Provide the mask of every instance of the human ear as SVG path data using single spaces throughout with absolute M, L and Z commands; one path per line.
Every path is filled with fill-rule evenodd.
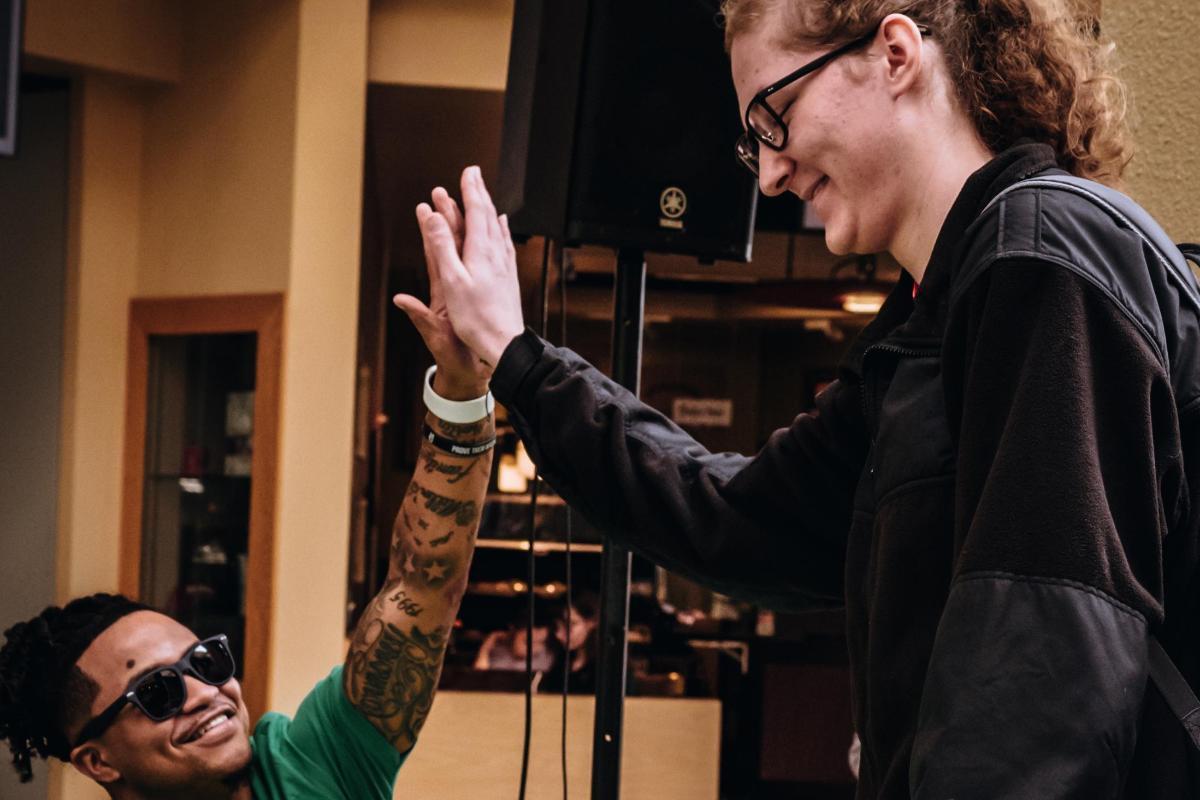
M 92 743 L 86 743 L 72 750 L 69 757 L 70 763 L 78 772 L 102 785 L 110 784 L 120 779 L 121 775 L 119 771 L 110 764 L 101 748 Z
M 878 37 L 884 48 L 884 60 L 888 90 L 894 99 L 912 90 L 917 83 L 922 67 L 924 52 L 921 32 L 911 18 L 903 14 L 891 14 L 885 18 L 881 24 Z

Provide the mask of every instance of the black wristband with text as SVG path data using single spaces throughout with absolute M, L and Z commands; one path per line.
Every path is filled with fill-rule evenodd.
M 496 444 L 496 438 L 479 442 L 459 442 L 439 434 L 426 423 L 423 423 L 423 438 L 435 447 L 451 455 L 466 456 L 473 456 L 482 454 L 494 448 Z

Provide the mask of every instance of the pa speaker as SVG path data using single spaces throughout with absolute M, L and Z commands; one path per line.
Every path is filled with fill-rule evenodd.
M 756 182 L 734 157 L 734 143 L 742 128 L 715 2 L 703 0 L 516 0 L 508 71 L 497 200 L 515 236 L 547 235 L 567 245 L 595 244 L 698 256 L 702 259 L 749 260 L 757 196 Z

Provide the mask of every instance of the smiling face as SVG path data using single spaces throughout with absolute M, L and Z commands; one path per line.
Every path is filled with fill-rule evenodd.
M 244 770 L 250 762 L 249 716 L 236 678 L 217 688 L 189 675 L 185 679 L 187 698 L 178 716 L 156 723 L 132 705 L 127 705 L 103 735 L 74 749 L 71 760 L 82 773 L 108 786 L 126 786 L 132 796 L 178 792 L 191 787 L 229 779 Z M 175 664 L 198 640 L 190 630 L 166 616 L 152 611 L 139 611 L 123 617 L 98 636 L 78 660 L 77 666 L 101 687 L 91 707 L 91 715 L 98 715 L 128 689 L 133 681 L 152 667 Z
M 773 94 L 768 101 L 788 125 L 788 141 L 782 153 L 759 146 L 760 189 L 771 197 L 789 190 L 811 204 L 825 222 L 827 247 L 836 254 L 881 252 L 888 249 L 902 220 L 906 190 L 904 126 L 887 43 L 878 34 L 876 40 L 862 49 L 846 54 Z M 731 48 L 732 72 L 740 106 L 743 111 L 757 92 L 834 47 L 801 50 L 783 47 L 773 34 L 781 28 L 771 12 L 752 29 L 736 37 Z

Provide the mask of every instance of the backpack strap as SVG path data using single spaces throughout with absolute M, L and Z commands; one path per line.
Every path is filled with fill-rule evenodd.
M 1183 253 L 1184 257 L 1200 267 L 1200 244 L 1190 243 L 1182 243 L 1178 245 L 1179 250 Z
M 1200 701 L 1161 644 L 1156 636 L 1151 636 L 1149 640 L 1149 672 L 1158 690 L 1173 712 L 1183 725 L 1194 746 L 1200 751 Z

